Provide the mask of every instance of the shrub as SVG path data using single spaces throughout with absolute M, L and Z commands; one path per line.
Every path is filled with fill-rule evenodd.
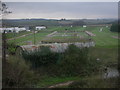
M 41 48 L 37 50 L 32 52 L 24 51 L 23 54 L 23 58 L 27 61 L 25 62 L 30 62 L 32 66 L 33 69 L 39 69 L 39 72 L 42 76 L 43 74 L 43 73 L 48 75 L 57 76 L 73 76 L 80 75 L 82 76 L 91 74 L 93 72 L 97 71 L 98 66 L 99 67 L 98 63 L 99 64 L 96 60 L 96 59 L 93 58 L 88 55 L 89 51 L 89 49 L 87 48 L 79 48 L 72 44 L 73 45 L 69 45 L 68 49 L 64 52 L 62 53 L 51 52 L 49 48 L 47 47 L 41 47 Z
M 30 51 L 23 51 L 22 56 L 23 54 L 23 57 L 26 61 L 31 63 L 32 64 L 32 68 L 38 68 L 38 67 L 47 65 L 53 63 L 51 64 L 55 64 L 59 58 L 59 54 L 54 52 L 50 52 L 52 51 L 48 48 L 50 47 L 42 47 L 39 49 L 34 51 L 28 52 Z
M 23 59 L 20 59 L 16 57 L 11 56 L 8 58 L 7 67 L 4 71 L 5 72 L 3 76 L 3 87 L 6 87 L 4 88 L 9 87 L 33 87 L 33 85 L 37 82 L 38 78 L 36 76 L 38 75 L 35 75 L 33 71 L 30 70 L 28 65 L 25 63 Z
M 110 29 L 110 31 L 115 32 L 120 32 L 120 31 L 119 28 L 120 30 L 120 25 L 118 24 L 113 24 Z
M 7 50 L 8 54 L 14 55 L 16 51 L 17 45 L 14 44 L 16 43 L 7 43 Z
M 64 54 L 64 58 L 61 60 L 60 65 L 61 74 L 69 76 L 78 75 L 87 75 L 92 72 L 93 72 L 96 65 L 94 66 L 95 63 L 97 63 L 96 60 L 92 59 L 88 56 L 88 48 L 79 48 L 74 45 L 70 45 L 67 50 L 66 50 Z

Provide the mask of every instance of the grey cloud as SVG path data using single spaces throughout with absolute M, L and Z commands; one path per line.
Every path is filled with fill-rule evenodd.
M 19 17 L 16 17 L 22 15 L 21 18 L 24 18 L 25 13 L 30 18 L 36 18 L 40 17 L 47 18 L 47 16 L 52 18 L 52 16 L 57 18 L 59 18 L 63 17 L 67 18 L 67 16 L 70 18 L 76 18 L 74 17 L 81 18 L 90 17 L 93 18 L 100 18 L 98 17 L 103 18 L 101 17 L 106 18 L 108 17 L 109 19 L 110 17 L 113 18 L 117 18 L 117 14 L 118 8 L 117 3 L 113 2 L 58 2 L 60 3 L 56 2 L 30 2 L 32 3 L 28 2 L 8 2 L 7 4 L 9 8 L 13 13 L 14 14 L 9 15 L 9 17 L 13 17 L 13 16 L 17 18 Z

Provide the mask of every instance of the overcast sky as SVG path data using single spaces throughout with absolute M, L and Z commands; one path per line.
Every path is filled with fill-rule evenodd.
M 62 18 L 71 19 L 94 18 L 117 18 L 118 16 L 118 3 L 116 2 L 9 2 L 5 3 L 8 5 L 10 11 L 12 11 L 12 13 L 7 16 L 7 18 L 12 19 L 18 19 L 35 18 L 39 18 L 56 19 L 60 19 Z
M 119 2 L 119 0 L 3 0 L 1 1 L 8 2 Z

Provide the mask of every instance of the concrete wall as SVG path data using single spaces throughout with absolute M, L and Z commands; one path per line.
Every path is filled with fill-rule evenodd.
M 70 44 L 73 44 L 80 48 L 86 47 L 90 48 L 88 47 L 94 47 L 95 45 L 95 44 L 92 40 L 91 42 L 87 42 L 83 43 L 84 42 L 80 43 L 79 42 L 73 43 L 57 43 L 47 44 L 33 45 L 26 45 L 20 46 L 23 50 L 32 51 L 36 50 L 37 49 L 41 46 L 49 46 L 51 51 L 56 52 L 63 52 L 67 49 Z

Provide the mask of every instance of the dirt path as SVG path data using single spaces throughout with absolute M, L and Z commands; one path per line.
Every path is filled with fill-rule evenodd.
M 67 82 L 61 83 L 54 85 L 47 87 L 50 88 L 55 88 L 63 86 L 67 86 L 71 84 L 72 82 L 73 84 L 73 81 L 69 81 Z
M 47 37 L 51 37 L 58 32 L 56 31 L 53 32 L 47 35 Z
M 30 34 L 26 34 L 18 37 L 7 39 L 8 40 L 12 40 L 16 39 L 27 36 L 32 34 L 34 33 L 28 33 Z

